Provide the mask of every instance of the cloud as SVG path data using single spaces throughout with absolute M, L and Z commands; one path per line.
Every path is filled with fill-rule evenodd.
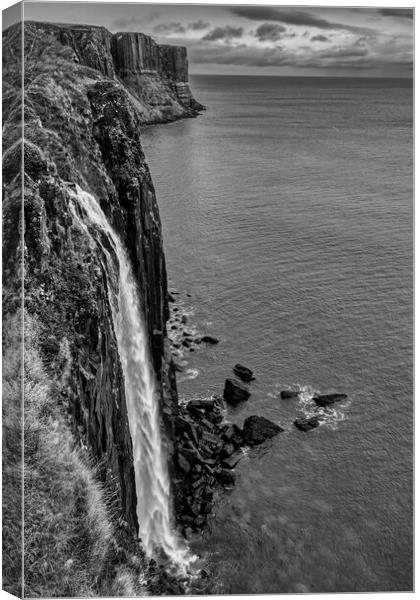
M 274 23 L 264 23 L 258 27 L 256 31 L 255 36 L 260 41 L 276 41 L 282 38 L 282 34 L 286 32 L 286 28 L 282 25 Z
M 310 13 L 302 11 L 278 9 L 269 7 L 245 6 L 236 6 L 230 8 L 231 13 L 237 16 L 257 21 L 263 20 L 270 21 L 279 22 L 291 25 L 313 27 L 325 30 L 342 30 L 359 32 L 366 31 L 366 28 L 362 28 L 333 22 L 317 17 Z
M 317 54 L 316 56 L 321 59 L 324 58 L 350 58 L 364 56 L 368 55 L 368 48 L 354 45 L 350 47 L 333 47 L 323 51 Z
M 166 35 L 164 34 L 177 33 L 185 33 L 186 29 L 180 22 L 173 22 L 169 23 L 162 23 L 157 25 L 152 28 L 155 33 Z
M 224 27 L 217 27 L 204 36 L 202 39 L 206 41 L 215 41 L 224 39 L 229 40 L 234 38 L 238 38 L 242 37 L 243 31 L 243 27 L 235 27 L 228 25 Z
M 348 46 L 335 46 L 316 51 L 313 46 L 301 47 L 297 50 L 279 44 L 274 47 L 253 46 L 242 43 L 236 46 L 216 45 L 210 45 L 198 40 L 187 46 L 191 64 L 205 64 L 229 66 L 278 68 L 289 67 L 299 70 L 304 69 L 313 69 L 330 73 L 334 72 L 345 74 L 357 75 L 358 71 L 368 73 L 372 71 L 410 77 L 412 73 L 412 53 L 399 46 L 391 48 L 384 54 L 382 49 L 388 46 L 389 40 L 384 41 L 375 48 L 362 47 L 356 43 Z M 395 44 L 399 43 L 397 38 Z
M 311 41 L 325 42 L 329 41 L 329 38 L 323 35 L 316 35 L 311 38 Z
M 379 14 L 383 16 L 388 17 L 406 18 L 412 20 L 413 18 L 413 9 L 395 8 L 383 8 L 378 10 Z
M 123 17 L 114 20 L 112 24 L 113 28 L 130 28 L 131 30 L 136 29 L 140 26 L 149 23 L 160 16 L 160 12 L 155 10 L 147 14 L 143 14 L 141 18 L 137 16 L 132 16 L 127 18 Z
M 188 29 L 194 30 L 194 31 L 207 29 L 209 27 L 209 23 L 205 22 L 201 19 L 198 20 L 198 21 L 190 23 L 187 25 Z

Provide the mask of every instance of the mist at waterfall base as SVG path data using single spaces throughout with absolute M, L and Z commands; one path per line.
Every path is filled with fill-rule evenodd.
M 159 420 L 159 404 L 143 318 L 142 310 L 137 287 L 128 255 L 116 232 L 111 227 L 97 200 L 90 194 L 78 188 L 69 192 L 74 201 L 70 207 L 76 220 L 91 246 L 102 255 L 102 266 L 106 276 L 109 301 L 123 374 L 129 428 L 133 446 L 133 460 L 135 472 L 139 534 L 143 547 L 149 557 L 158 556 L 161 549 L 180 573 L 185 572 L 192 558 L 183 542 L 179 540 L 173 527 L 170 493 L 170 483 L 166 457 L 163 448 Z
M 179 291 L 190 325 L 221 339 L 221 344 L 185 354 L 190 371 L 178 376 L 179 397 L 189 399 L 219 393 L 237 361 L 251 368 L 256 376 L 249 401 L 236 409 L 228 408 L 227 419 L 241 424 L 247 415 L 260 414 L 282 425 L 287 431 L 247 454 L 236 468 L 237 483 L 232 491 L 222 496 L 205 536 L 192 544 L 195 552 L 206 555 L 209 567 L 225 593 L 248 593 L 412 590 L 412 82 L 379 80 L 193 76 L 194 96 L 208 108 L 200 118 L 145 129 L 143 143 L 156 189 L 161 214 L 170 287 Z M 349 400 L 336 406 L 323 425 L 308 434 L 298 431 L 292 423 L 299 414 L 311 409 L 310 391 L 348 393 Z M 280 400 L 279 391 L 295 386 L 308 391 L 300 402 Z

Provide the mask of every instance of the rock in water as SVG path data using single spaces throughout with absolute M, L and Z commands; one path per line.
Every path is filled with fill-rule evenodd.
M 249 382 L 255 379 L 251 370 L 248 368 L 240 364 L 236 364 L 233 368 L 233 371 L 237 377 L 238 377 L 245 382 Z
M 208 335 L 201 337 L 201 342 L 214 345 L 219 343 L 219 341 L 216 337 Z
M 297 391 L 285 390 L 280 392 L 282 393 L 280 394 L 282 399 L 294 399 L 298 398 L 299 394 L 299 392 Z
M 250 394 L 249 389 L 247 385 L 238 381 L 228 378 L 225 382 L 225 386 L 223 396 L 226 401 L 232 403 L 237 403 L 248 400 Z
M 236 453 L 232 455 L 229 457 L 224 458 L 222 461 L 222 467 L 232 469 L 236 466 L 239 461 L 243 456 L 242 452 L 236 452 Z
M 311 430 L 312 429 L 313 429 L 319 425 L 319 418 L 315 416 L 314 417 L 308 418 L 304 418 L 296 419 L 294 422 L 295 426 L 302 431 L 306 432 Z
M 324 407 L 328 405 L 332 404 L 338 401 L 344 400 L 348 397 L 347 396 L 346 394 L 329 394 L 325 395 L 316 395 L 313 397 L 313 401 L 319 406 Z
M 256 445 L 260 444 L 266 440 L 273 437 L 284 430 L 281 427 L 265 418 L 260 416 L 250 416 L 245 420 L 243 428 L 244 438 L 245 444 L 252 445 Z
M 233 472 L 229 469 L 221 469 L 220 471 L 216 473 L 216 476 L 220 483 L 224 485 L 229 486 L 234 485 L 235 481 L 235 476 Z

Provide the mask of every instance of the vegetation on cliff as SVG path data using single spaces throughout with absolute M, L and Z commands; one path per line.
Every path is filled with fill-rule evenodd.
M 50 597 L 135 596 L 152 594 L 162 589 L 164 579 L 161 569 L 147 559 L 130 533 L 117 500 L 110 487 L 99 482 L 97 463 L 87 446 L 77 441 L 72 433 L 70 423 L 63 408 L 63 388 L 68 372 L 68 345 L 63 339 L 58 360 L 54 367 L 61 376 L 53 381 L 45 370 L 39 348 L 39 324 L 35 318 L 25 313 L 25 338 L 23 362 L 24 416 L 22 420 L 22 378 L 17 376 L 22 368 L 21 313 L 5 318 L 3 345 L 3 480 L 4 513 L 3 536 L 3 588 L 16 595 L 22 595 L 21 568 L 21 537 L 22 423 L 24 423 L 23 471 L 24 495 L 24 562 L 25 576 L 23 593 L 25 597 Z

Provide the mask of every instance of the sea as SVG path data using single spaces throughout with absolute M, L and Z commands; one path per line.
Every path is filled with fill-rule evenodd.
M 195 97 L 208 108 L 200 117 L 144 129 L 143 143 L 156 190 L 161 216 L 170 290 L 178 292 L 178 305 L 192 332 L 215 336 L 221 341 L 175 357 L 185 370 L 177 375 L 180 400 L 220 395 L 237 362 L 254 371 L 250 400 L 226 411 L 226 419 L 240 425 L 248 415 L 262 415 L 286 430 L 260 446 L 246 451 L 236 470 L 236 486 L 220 494 L 206 532 L 191 541 L 192 551 L 203 557 L 219 594 L 255 593 L 390 591 L 413 589 L 413 105 L 412 81 L 402 80 L 309 77 L 193 76 L 190 80 Z M 322 424 L 308 433 L 297 430 L 294 419 L 317 413 L 312 397 L 314 393 L 347 393 L 348 399 L 320 412 Z M 301 391 L 298 400 L 281 400 L 281 390 Z

